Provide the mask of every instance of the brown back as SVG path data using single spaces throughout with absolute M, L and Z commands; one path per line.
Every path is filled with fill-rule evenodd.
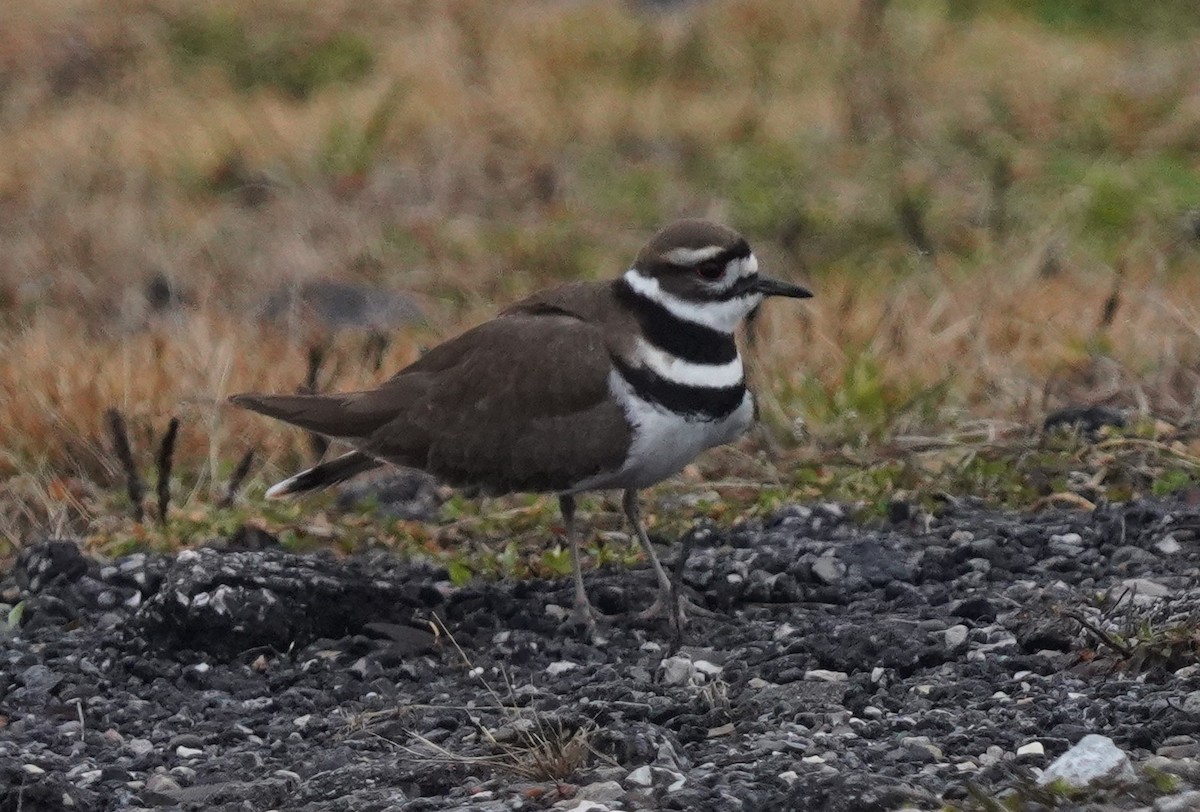
M 622 313 L 612 311 L 611 284 L 576 284 L 538 294 L 510 308 L 500 316 L 438 346 L 374 391 L 354 394 L 348 408 L 361 412 L 390 413 L 393 417 L 364 440 L 363 449 L 390 461 L 423 469 L 452 484 L 492 492 L 564 490 L 584 478 L 621 467 L 632 436 L 622 410 L 609 396 L 610 353 L 626 354 L 631 338 Z

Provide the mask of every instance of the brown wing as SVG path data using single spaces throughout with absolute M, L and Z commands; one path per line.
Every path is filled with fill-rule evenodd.
M 609 398 L 608 384 L 611 362 L 604 331 L 598 326 L 550 308 L 535 312 L 513 311 L 439 346 L 370 395 L 404 392 L 404 411 L 369 437 L 363 449 L 398 463 L 420 467 L 453 484 L 481 488 L 489 492 L 562 490 L 588 476 L 621 467 L 632 435 L 620 407 Z
M 350 439 L 368 454 L 402 465 L 423 469 L 453 484 L 494 492 L 562 490 L 591 475 L 621 467 L 632 435 L 621 408 L 609 398 L 610 353 L 625 350 L 621 342 L 633 335 L 623 324 L 603 322 L 609 287 L 577 283 L 537 294 L 507 310 L 504 314 L 436 347 L 375 390 L 327 395 L 236 395 L 233 403 L 322 434 Z

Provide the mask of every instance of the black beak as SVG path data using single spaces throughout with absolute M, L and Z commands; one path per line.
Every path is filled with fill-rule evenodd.
M 767 297 L 774 296 L 779 296 L 795 298 L 811 298 L 814 294 L 804 287 L 763 276 L 759 276 L 752 287 L 753 291 Z

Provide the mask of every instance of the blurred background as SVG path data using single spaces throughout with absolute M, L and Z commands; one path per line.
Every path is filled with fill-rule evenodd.
M 818 297 L 802 307 L 770 308 L 757 325 L 753 353 L 766 426 L 737 449 L 711 455 L 696 478 L 769 482 L 777 498 L 831 493 L 835 458 L 889 474 L 865 488 L 886 491 L 913 462 L 899 454 L 936 438 L 993 442 L 1063 406 L 1104 403 L 1148 424 L 1147 442 L 1174 442 L 1175 459 L 1197 459 L 1188 434 L 1200 411 L 1200 20 L 1193 0 L 703 0 L 659 3 L 573 0 L 326 2 L 166 0 L 7 0 L 0 9 L 0 420 L 3 536 L 14 546 L 29 527 L 78 527 L 103 535 L 110 490 L 122 477 L 107 434 L 105 409 L 121 410 L 134 446 L 147 456 L 172 415 L 182 419 L 175 470 L 187 487 L 180 504 L 200 509 L 248 448 L 258 450 L 250 492 L 312 457 L 306 436 L 219 405 L 230 392 L 347 389 L 376 383 L 430 346 L 540 286 L 617 276 L 656 227 L 678 216 L 710 216 L 743 230 L 771 274 L 812 284 Z M 993 495 L 1024 486 L 978 475 L 967 484 Z M 1172 475 L 1195 483 L 1191 463 Z

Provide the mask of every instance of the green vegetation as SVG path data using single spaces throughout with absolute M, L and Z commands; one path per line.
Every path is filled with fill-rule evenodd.
M 218 11 L 169 20 L 168 43 L 178 63 L 185 68 L 212 66 L 222 71 L 236 88 L 246 91 L 265 86 L 279 89 L 298 100 L 304 100 L 326 85 L 355 81 L 367 75 L 374 66 L 375 58 L 368 40 L 353 32 L 341 31 L 318 37 L 286 28 L 264 32 L 252 28 L 232 11 Z
M 1095 805 L 1100 808 L 1122 802 L 1150 806 L 1158 798 L 1178 792 L 1179 781 L 1176 777 L 1153 769 L 1142 769 L 1140 782 L 1131 787 L 1099 787 L 1079 788 L 1073 787 L 1061 779 L 1044 786 L 1037 783 L 1027 770 L 1020 771 L 1016 780 L 1007 788 L 993 794 L 972 783 L 968 785 L 969 798 L 963 805 L 950 804 L 943 807 L 944 812 L 1048 812 L 1052 810 L 1074 810 Z
M 1155 436 L 1156 426 L 1141 422 L 1121 431 L 1107 429 L 1094 439 L 1066 429 L 1042 435 L 1027 431 L 985 440 L 986 428 L 923 440 L 909 449 L 872 443 L 856 448 L 849 445 L 778 459 L 758 458 L 755 471 L 732 475 L 728 460 L 710 460 L 687 481 L 661 486 L 646 495 L 646 514 L 652 535 L 674 540 L 702 519 L 726 523 L 765 517 L 789 502 L 834 501 L 856 507 L 859 520 L 879 521 L 920 510 L 937 513 L 950 501 L 971 496 L 1001 507 L 1038 510 L 1051 507 L 1087 508 L 1103 500 L 1115 501 L 1200 487 L 1200 458 L 1187 453 L 1169 436 Z M 530 495 L 479 500 L 450 494 L 431 524 L 386 518 L 370 502 L 339 511 L 329 495 L 284 502 L 262 500 L 266 483 L 258 476 L 234 506 L 217 506 L 196 482 L 186 481 L 176 490 L 191 495 L 170 510 L 166 522 L 131 520 L 128 497 L 117 487 L 78 507 L 90 530 L 88 546 L 111 557 L 143 548 L 162 550 L 234 536 L 247 527 L 273 534 L 288 549 L 300 552 L 329 547 L 346 554 L 378 548 L 442 562 L 455 584 L 475 578 L 563 577 L 571 572 L 570 554 L 563 542 L 556 498 Z M 582 547 L 590 565 L 628 565 L 641 560 L 641 548 L 626 534 L 623 514 L 611 493 L 581 499 L 582 526 L 589 534 Z M 1193 628 L 1155 629 L 1140 626 L 1122 637 L 1130 660 L 1136 651 L 1140 668 L 1200 655 Z M 679 495 L 700 494 L 684 510 L 677 505 Z
M 1127 35 L 1131 32 L 1138 32 L 1180 36 L 1193 31 L 1200 25 L 1195 4 L 1189 0 L 1157 0 L 1147 3 L 1127 2 L 1123 0 L 995 0 L 991 2 L 983 0 L 983 5 L 996 9 L 1011 9 L 1027 15 L 1041 23 L 1062 31 L 1081 34 L 1099 32 L 1115 35 Z
M 401 95 L 399 89 L 394 87 L 391 92 L 384 96 L 364 122 L 353 122 L 343 118 L 336 119 L 330 126 L 318 162 L 319 169 L 331 175 L 362 177 L 381 159 L 384 140 L 397 111 Z

